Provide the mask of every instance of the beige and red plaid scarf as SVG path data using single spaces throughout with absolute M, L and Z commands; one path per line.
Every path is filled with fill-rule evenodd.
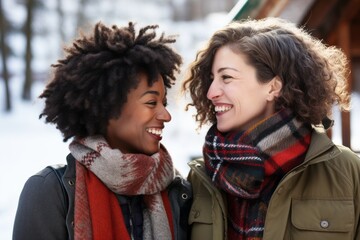
M 72 154 L 77 160 L 76 169 L 75 202 L 75 222 L 74 231 L 75 239 L 130 239 L 126 229 L 119 204 L 114 193 L 127 196 L 138 195 L 144 195 L 143 199 L 146 207 L 143 213 L 144 222 L 143 231 L 143 239 L 173 239 L 173 230 L 170 207 L 166 192 L 166 188 L 174 178 L 175 172 L 171 158 L 166 149 L 161 145 L 159 152 L 151 156 L 140 154 L 123 154 L 117 149 L 111 149 L 105 139 L 100 136 L 95 136 L 74 140 L 69 147 Z
M 222 133 L 217 130 L 216 125 L 212 126 L 207 133 L 203 151 L 206 169 L 215 186 L 223 190 L 227 193 L 228 208 L 229 209 L 228 216 L 229 221 L 228 232 L 229 239 L 253 240 L 262 239 L 267 207 L 272 194 L 279 182 L 286 173 L 303 162 L 311 139 L 311 126 L 303 123 L 296 119 L 295 115 L 289 110 L 284 109 L 252 127 L 252 128 L 244 132 L 234 132 Z

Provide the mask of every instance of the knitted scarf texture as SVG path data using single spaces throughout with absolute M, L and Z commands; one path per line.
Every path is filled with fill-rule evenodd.
M 207 174 L 209 175 L 215 185 L 226 193 L 228 204 L 228 239 L 254 240 L 262 239 L 267 208 L 272 194 L 283 176 L 292 169 L 302 163 L 305 157 L 311 138 L 311 126 L 298 121 L 295 116 L 290 110 L 285 109 L 278 112 L 243 132 L 237 131 L 222 133 L 218 131 L 215 124 L 209 130 L 205 138 L 205 143 L 203 148 L 203 152 Z
M 77 159 L 76 168 L 74 235 L 75 239 L 130 239 L 130 235 L 127 231 L 122 214 L 121 208 L 115 194 L 130 196 L 139 195 L 143 195 L 143 199 L 146 206 L 143 213 L 143 239 L 173 239 L 173 230 L 170 204 L 166 192 L 166 187 L 174 180 L 175 172 L 171 158 L 164 146 L 160 145 L 160 151 L 154 155 L 150 156 L 143 154 L 124 154 L 117 149 L 112 149 L 103 137 L 99 136 L 94 136 L 81 139 L 75 139 L 69 146 L 72 155 Z

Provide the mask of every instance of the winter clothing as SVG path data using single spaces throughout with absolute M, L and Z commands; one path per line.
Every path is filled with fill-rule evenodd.
M 127 233 L 121 210 L 115 195 L 112 192 L 122 195 L 131 196 L 143 195 L 143 200 L 145 204 L 143 219 L 143 239 L 173 239 L 171 229 L 173 229 L 172 222 L 168 220 L 168 215 L 171 216 L 171 210 L 165 211 L 168 200 L 166 194 L 162 194 L 174 178 L 175 173 L 172 161 L 170 156 L 163 145 L 160 146 L 159 152 L 151 156 L 143 154 L 123 154 L 117 149 L 112 149 L 107 142 L 102 136 L 93 136 L 73 141 L 70 145 L 70 150 L 72 154 L 81 164 L 77 164 L 76 169 L 75 216 L 75 239 L 82 238 L 89 239 L 89 236 L 95 238 L 97 234 L 100 238 L 108 238 L 106 234 L 110 234 L 109 237 L 119 236 L 119 239 L 130 239 Z M 102 221 L 103 223 L 91 228 L 93 221 Z
M 298 121 L 293 113 L 288 109 L 284 109 L 265 120 L 260 122 L 245 132 L 234 131 L 227 133 L 222 133 L 217 130 L 217 126 L 213 125 L 207 133 L 203 151 L 206 169 L 207 173 L 210 177 L 215 186 L 223 190 L 227 196 L 227 203 L 231 211 L 228 212 L 229 221 L 228 234 L 228 239 L 261 239 L 263 232 L 267 208 L 271 196 L 277 185 L 283 176 L 289 171 L 303 162 L 307 150 L 310 142 L 311 127 Z
M 13 235 L 13 240 L 20 239 L 74 239 L 74 212 L 75 190 L 75 180 L 76 176 L 75 172 L 76 164 L 76 160 L 70 153 L 67 158 L 67 165 L 56 171 L 46 168 L 37 174 L 31 177 L 26 183 L 20 197 L 19 204 L 15 220 Z M 162 196 L 163 199 L 168 199 L 171 210 L 173 226 L 175 239 L 187 239 L 187 222 L 189 209 L 192 196 L 191 189 L 189 183 L 177 175 L 166 189 L 167 197 Z M 138 197 L 126 197 L 116 194 L 118 206 L 120 203 L 122 210 L 127 208 L 123 205 L 128 205 L 129 209 L 136 210 L 132 212 L 126 211 L 121 212 L 127 227 L 130 219 L 135 219 L 134 236 L 141 235 L 142 228 L 139 228 L 137 223 L 142 223 L 143 219 L 138 214 L 142 206 L 139 202 Z M 58 183 L 57 172 L 65 171 L 60 180 L 62 184 Z M 46 227 L 42 226 L 46 220 Z M 132 198 L 134 201 L 127 201 Z M 130 203 L 138 202 L 134 205 Z
M 309 239 L 316 240 L 324 239 L 331 240 L 350 240 L 360 239 L 360 158 L 346 147 L 334 145 L 321 128 L 313 128 L 310 145 L 303 162 L 288 172 L 280 181 L 270 199 L 266 214 L 263 236 L 263 240 L 278 240 L 282 239 L 289 240 Z M 197 159 L 188 164 L 191 169 L 188 178 L 192 184 L 194 197 L 189 218 L 189 222 L 192 228 L 191 233 L 191 239 L 214 239 L 219 240 L 228 239 L 228 213 L 234 211 L 227 203 L 226 193 L 216 188 L 206 171 L 203 159 Z

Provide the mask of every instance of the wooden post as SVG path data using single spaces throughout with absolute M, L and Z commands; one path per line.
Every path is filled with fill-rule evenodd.
M 348 21 L 343 21 L 339 23 L 338 34 L 338 43 L 339 47 L 343 50 L 349 60 L 349 66 L 351 70 L 351 58 L 350 47 L 351 43 L 350 22 Z M 342 144 L 347 147 L 351 148 L 351 134 L 350 128 L 351 130 L 350 115 L 350 111 L 348 112 L 341 112 L 342 130 Z M 352 90 L 352 75 L 350 74 L 348 78 L 348 90 L 351 94 Z

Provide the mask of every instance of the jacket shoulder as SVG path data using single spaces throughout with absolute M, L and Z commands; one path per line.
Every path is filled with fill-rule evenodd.
M 62 164 L 56 164 L 54 165 L 50 165 L 46 167 L 37 173 L 32 176 L 35 177 L 39 177 L 46 178 L 48 177 L 53 178 L 54 176 L 57 177 L 57 174 L 61 174 L 59 175 L 62 176 L 67 166 L 68 165 Z
M 360 159 L 358 155 L 350 149 L 342 145 L 337 145 L 323 132 L 317 130 L 313 132 L 311 143 L 307 154 L 307 158 L 312 160 L 309 161 L 310 164 L 314 163 L 323 162 L 328 166 L 332 166 L 340 173 L 342 172 L 347 175 L 354 171 L 355 174 L 360 172 Z
M 41 192 L 45 193 L 44 190 L 48 191 L 49 190 L 53 189 L 56 185 L 59 185 L 58 179 L 60 178 L 57 178 L 62 176 L 66 168 L 66 165 L 61 164 L 55 165 L 48 166 L 43 169 L 30 177 L 26 182 L 24 186 L 24 190 L 28 189 L 36 192 L 39 187 L 43 190 Z
M 338 170 L 338 171 L 344 175 L 344 177 L 349 178 L 351 179 L 353 183 L 359 183 L 358 179 L 360 178 L 360 157 L 354 152 L 348 148 L 344 146 L 340 145 L 336 145 L 337 149 L 339 150 L 339 154 L 333 158 L 328 161 Z
M 67 237 L 67 232 L 65 223 L 66 215 L 66 204 L 64 200 L 62 187 L 54 170 L 47 167 L 30 177 L 26 182 L 21 192 L 18 204 L 18 206 L 15 218 L 13 232 L 13 239 L 40 239 L 46 236 L 57 236 L 63 239 Z M 46 227 L 43 226 L 46 222 Z
M 355 164 L 356 164 L 360 165 L 360 156 L 350 149 L 349 148 L 342 145 L 337 145 L 338 148 L 341 152 L 341 157 L 347 159 Z

